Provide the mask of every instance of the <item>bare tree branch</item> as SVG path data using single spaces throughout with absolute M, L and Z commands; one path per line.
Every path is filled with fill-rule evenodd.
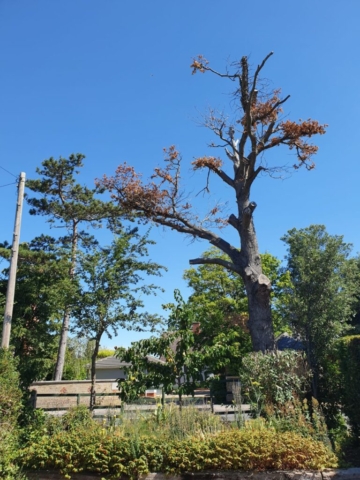
M 274 53 L 272 50 L 264 59 L 261 63 L 257 68 L 254 75 L 252 89 L 250 95 L 249 102 L 251 103 L 254 92 L 256 89 L 256 87 L 258 76 L 260 72 L 264 66 L 267 61 Z
M 236 273 L 239 273 L 239 269 L 232 263 L 222 259 L 218 258 L 205 258 L 201 257 L 201 258 L 192 259 L 189 261 L 190 265 L 210 264 L 215 265 L 219 265 L 224 267 L 228 270 L 232 271 Z

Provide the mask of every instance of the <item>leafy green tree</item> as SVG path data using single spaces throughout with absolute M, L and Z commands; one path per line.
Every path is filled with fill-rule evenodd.
M 246 315 L 248 311 L 246 293 L 243 281 L 240 277 L 233 272 L 224 270 L 220 265 L 212 264 L 205 264 L 185 270 L 184 277 L 192 291 L 188 301 L 193 305 L 202 308 L 207 315 L 211 315 L 211 312 L 222 312 L 224 316 L 235 314 L 242 314 Z M 217 258 L 226 260 L 227 256 L 214 247 L 201 254 L 203 258 Z
M 95 195 L 101 191 L 97 189 L 90 189 L 77 183 L 75 176 L 80 173 L 80 169 L 83 165 L 84 154 L 71 154 L 68 159 L 61 157 L 57 160 L 51 158 L 42 162 L 42 168 L 37 168 L 37 172 L 42 178 L 27 180 L 27 187 L 38 196 L 34 197 L 27 196 L 27 202 L 31 205 L 30 214 L 45 216 L 52 227 L 64 227 L 68 232 L 62 239 L 63 243 L 70 245 L 70 264 L 68 273 L 69 279 L 74 279 L 76 267 L 76 263 L 80 242 L 89 243 L 89 235 L 81 229 L 81 225 L 86 224 L 93 227 L 98 227 L 104 218 L 109 218 L 114 212 L 115 208 L 110 204 L 97 199 Z M 54 377 L 56 381 L 62 379 L 70 320 L 71 305 L 65 305 L 57 359 Z
M 351 331 L 350 333 L 354 335 L 359 335 L 360 333 L 360 294 L 358 294 L 357 299 L 355 314 L 351 321 Z M 356 258 L 356 262 L 359 273 L 359 277 L 360 275 L 360 254 L 357 254 Z
M 86 380 L 89 376 L 89 365 L 91 362 L 92 353 L 94 349 L 94 341 L 85 337 L 79 338 L 74 336 L 68 338 L 68 340 L 63 376 L 63 380 Z
M 232 325 L 237 322 L 241 325 L 243 330 L 249 317 L 245 285 L 241 277 L 233 272 L 225 270 L 218 264 L 205 264 L 185 270 L 184 277 L 192 291 L 188 301 L 193 307 L 197 309 L 197 313 L 202 320 L 202 330 L 208 330 L 205 325 L 211 321 L 214 332 Z M 278 307 L 283 301 L 285 287 L 289 284 L 289 277 L 287 272 L 282 272 L 280 265 L 281 261 L 269 253 L 261 254 L 262 267 L 265 275 L 270 279 L 272 286 L 271 302 L 272 302 L 274 328 L 276 336 L 287 329 L 284 319 Z M 228 257 L 213 247 L 203 253 L 202 258 L 213 258 L 228 261 Z
M 203 379 L 202 373 L 203 363 L 193 349 L 195 335 L 191 328 L 193 321 L 192 312 L 187 307 L 181 296 L 179 291 L 175 291 L 175 297 L 177 305 L 168 306 L 172 311 L 168 322 L 169 330 L 161 336 L 134 342 L 129 349 L 117 348 L 116 356 L 122 361 L 129 362 L 130 366 L 124 368 L 128 379 L 119 383 L 120 395 L 123 401 L 129 401 L 135 399 L 148 388 L 161 387 L 166 394 L 172 394 L 175 390 L 179 397 L 179 403 L 181 408 L 183 394 L 193 394 L 195 388 L 199 386 Z
M 213 368 L 219 370 L 229 363 L 232 358 L 239 354 L 239 346 L 232 337 L 236 337 L 236 333 L 231 332 L 230 334 L 220 333 L 211 345 L 203 345 L 198 341 L 199 333 L 196 328 L 192 328 L 196 320 L 195 311 L 182 298 L 180 292 L 176 290 L 175 295 L 176 304 L 169 304 L 164 307 L 171 311 L 168 320 L 168 330 L 161 336 L 134 342 L 129 349 L 121 348 L 117 350 L 116 355 L 120 360 L 130 363 L 125 369 L 128 376 L 126 380 L 119 383 L 122 401 L 130 401 L 136 398 L 148 388 L 161 387 L 166 394 L 177 393 L 181 408 L 183 395 L 193 395 L 195 389 L 203 385 Z
M 83 289 L 74 312 L 76 320 L 75 330 L 79 336 L 85 336 L 94 340 L 94 346 L 91 358 L 91 390 L 90 409 L 95 406 L 95 386 L 96 376 L 95 363 L 99 352 L 100 342 L 105 332 L 110 339 L 113 333 L 117 334 L 119 329 L 142 331 L 146 329 L 154 329 L 160 320 L 158 316 L 141 311 L 144 305 L 140 297 L 142 295 L 156 294 L 157 286 L 143 282 L 142 274 L 149 275 L 160 275 L 161 266 L 153 262 L 144 259 L 148 254 L 147 246 L 154 243 L 148 237 L 139 235 L 137 228 L 126 231 L 119 231 L 118 235 L 109 247 L 94 246 L 92 250 L 79 256 L 78 275 Z
M 16 356 L 20 358 L 19 369 L 22 384 L 26 386 L 37 380 L 42 379 L 52 373 L 56 357 L 56 352 L 61 326 L 61 319 L 64 313 L 64 306 L 73 294 L 74 285 L 68 278 L 69 262 L 67 256 L 52 237 L 43 235 L 19 246 L 19 256 L 11 339 L 10 343 L 14 350 Z M 5 296 L 8 280 L 8 269 L 3 269 L 0 278 L 0 291 Z M 5 242 L 0 248 L 0 256 L 5 259 L 10 259 L 10 246 Z
M 245 287 L 242 278 L 233 272 L 225 270 L 219 265 L 213 264 L 205 264 L 195 268 L 191 268 L 185 271 L 184 277 L 192 291 L 188 301 L 189 307 L 194 310 L 194 318 L 201 326 L 196 341 L 200 348 L 210 347 L 219 341 L 219 335 L 225 337 L 228 344 L 232 340 L 238 347 L 240 351 L 234 352 L 233 358 L 228 362 L 227 371 L 220 372 L 210 363 L 209 367 L 216 374 L 232 373 L 236 375 L 240 367 L 242 356 L 251 351 L 251 340 L 249 331 L 247 327 L 248 316 L 248 304 Z M 273 318 L 276 335 L 287 329 L 284 319 L 278 307 L 284 293 L 284 286 L 289 282 L 287 273 L 282 273 L 280 269 L 280 260 L 268 253 L 264 253 L 261 258 L 264 273 L 271 281 L 273 288 L 271 299 L 273 306 Z M 227 256 L 214 247 L 203 253 L 202 258 L 218 258 L 227 262 Z
M 303 229 L 291 229 L 282 239 L 288 246 L 287 267 L 290 274 L 291 284 L 288 288 L 287 303 L 284 307 L 284 313 L 295 334 L 299 335 L 304 344 L 308 360 L 313 373 L 312 382 L 312 394 L 316 398 L 326 393 L 321 388 L 321 383 L 325 377 L 326 360 L 337 339 L 345 334 L 349 328 L 349 323 L 354 312 L 359 275 L 355 260 L 349 260 L 351 245 L 344 242 L 342 236 L 328 234 L 324 225 L 312 225 Z

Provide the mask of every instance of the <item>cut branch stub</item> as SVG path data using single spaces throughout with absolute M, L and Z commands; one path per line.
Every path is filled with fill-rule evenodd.
M 244 217 L 249 218 L 251 218 L 253 212 L 257 206 L 256 202 L 250 202 L 248 206 L 244 208 L 243 213 Z
M 233 214 L 231 214 L 228 219 L 228 223 L 232 226 L 237 230 L 239 230 L 241 225 L 241 221 Z
M 265 275 L 261 273 L 262 274 L 258 274 L 252 267 L 248 266 L 247 266 L 244 271 L 247 278 L 253 282 L 256 290 L 264 293 L 268 293 L 272 288 L 271 282 L 269 278 Z
M 258 288 L 264 291 L 271 291 L 272 288 L 270 279 L 265 275 L 264 274 L 260 274 L 257 280 Z

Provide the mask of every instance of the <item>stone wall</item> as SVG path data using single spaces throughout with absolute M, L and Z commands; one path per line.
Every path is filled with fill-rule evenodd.
M 141 480 L 360 480 L 360 468 L 345 469 L 327 469 L 323 471 L 280 471 L 262 472 L 226 471 L 215 471 L 192 473 L 186 473 L 182 475 L 167 475 L 159 473 L 151 473 L 140 476 Z M 29 480 L 64 480 L 64 477 L 57 472 L 44 471 L 42 472 L 39 471 L 35 472 L 27 472 Z M 105 476 L 101 475 L 71 474 L 71 480 L 99 480 Z

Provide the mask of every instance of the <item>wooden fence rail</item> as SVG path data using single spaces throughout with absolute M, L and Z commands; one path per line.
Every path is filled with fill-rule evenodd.
M 54 397 L 62 398 L 67 397 L 76 397 L 76 405 L 80 405 L 80 401 L 81 397 L 90 397 L 90 393 L 57 393 L 53 394 L 49 393 L 39 393 L 35 390 L 31 390 L 30 403 L 33 408 L 37 408 L 37 399 L 43 397 L 43 398 Z M 119 397 L 119 393 L 96 393 L 94 397 Z M 40 407 L 44 410 L 54 410 L 54 407 Z M 94 409 L 95 408 L 104 408 L 104 405 L 95 405 Z M 64 406 L 63 409 L 67 409 L 71 407 L 68 406 Z

